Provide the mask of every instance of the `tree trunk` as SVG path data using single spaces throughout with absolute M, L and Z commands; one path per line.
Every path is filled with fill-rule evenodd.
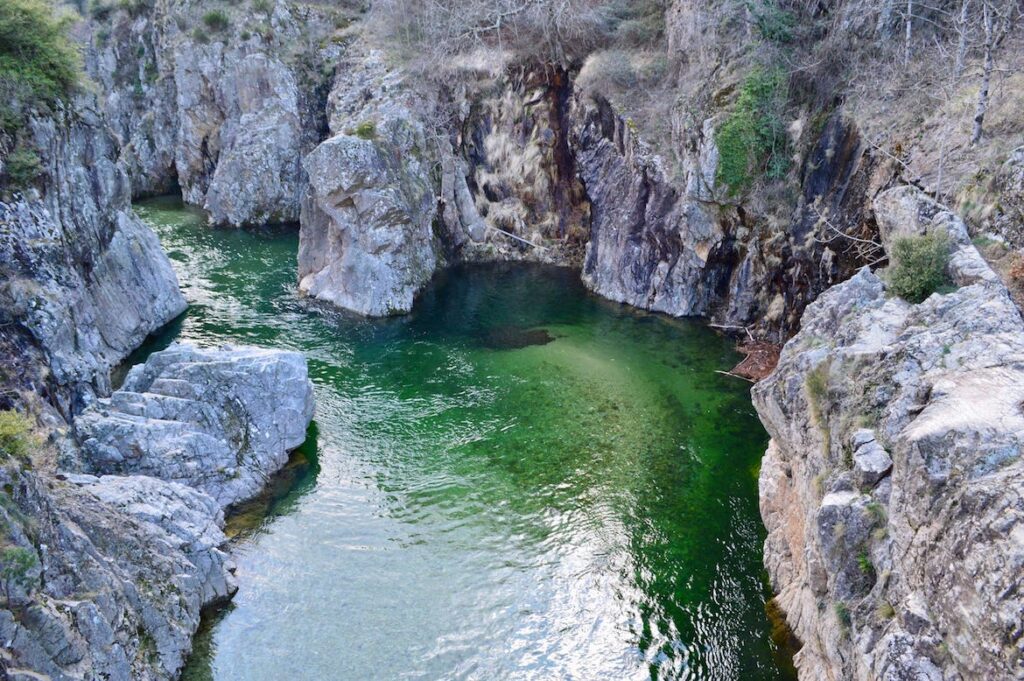
M 909 64 L 911 53 L 912 30 L 913 10 L 913 0 L 907 0 L 907 4 L 905 22 L 905 44 L 904 63 L 905 65 Z
M 988 105 L 991 76 L 994 66 L 994 36 L 992 11 L 987 0 L 983 0 L 984 32 L 985 36 L 984 47 L 984 60 L 981 86 L 979 92 L 973 126 L 971 141 L 972 146 L 980 141 L 983 131 L 983 124 Z
M 969 16 L 969 10 L 970 0 L 963 0 L 957 26 L 958 34 L 958 45 L 954 73 L 955 77 L 959 78 L 962 74 L 967 53 L 968 47 L 968 31 L 967 27 Z

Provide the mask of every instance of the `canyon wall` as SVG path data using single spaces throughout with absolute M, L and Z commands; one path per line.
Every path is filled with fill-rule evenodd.
M 1021 360 L 1024 356 L 1024 322 L 1006 289 L 972 245 L 962 220 L 912 187 L 897 187 L 878 196 L 875 207 L 887 248 L 901 235 L 947 233 L 954 247 L 949 272 L 957 289 L 914 305 L 891 295 L 885 282 L 867 269 L 826 292 L 806 309 L 800 332 L 786 344 L 775 372 L 753 389 L 755 405 L 772 438 L 760 472 L 761 510 L 768 532 L 764 558 L 780 603 L 803 646 L 795 659 L 802 679 L 882 679 L 1019 678 L 1024 671 L 1024 606 L 1020 580 L 1024 557 L 1024 468 L 1020 456 L 1024 427 Z

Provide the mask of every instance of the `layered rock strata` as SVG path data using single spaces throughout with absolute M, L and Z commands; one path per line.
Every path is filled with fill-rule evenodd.
M 294 352 L 228 347 L 216 350 L 201 350 L 182 344 L 154 354 L 143 364 L 134 366 L 119 389 L 108 398 L 99 399 L 74 421 L 74 429 L 81 446 L 85 470 L 100 474 L 145 475 L 186 484 L 210 495 L 223 507 L 250 498 L 262 489 L 267 479 L 287 462 L 288 452 L 302 444 L 313 413 L 313 396 L 304 357 Z

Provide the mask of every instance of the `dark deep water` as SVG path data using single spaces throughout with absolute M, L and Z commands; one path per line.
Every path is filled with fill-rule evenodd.
M 571 271 L 533 266 L 460 267 L 435 281 L 409 317 L 374 322 L 323 308 L 296 296 L 294 232 L 210 231 L 199 214 L 168 198 L 138 203 L 137 212 L 153 225 L 174 262 L 191 308 L 133 360 L 176 339 L 211 346 L 229 341 L 304 351 L 316 389 L 317 413 L 305 451 L 265 504 L 255 504 L 231 520 L 241 588 L 232 604 L 207 619 L 184 678 L 232 681 L 415 679 L 792 679 L 786 656 L 772 640 L 764 603 L 769 596 L 760 561 L 763 532 L 757 512 L 756 471 L 767 437 L 757 420 L 744 382 L 714 373 L 737 360 L 729 342 L 696 323 L 629 311 L 588 294 Z

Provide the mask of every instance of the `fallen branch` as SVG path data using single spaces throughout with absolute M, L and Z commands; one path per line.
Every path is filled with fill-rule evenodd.
M 716 373 L 736 378 L 743 380 L 750 383 L 756 383 L 756 381 L 746 377 L 731 372 L 719 370 L 715 370 L 715 374 Z
M 711 323 L 708 325 L 712 328 L 724 329 L 733 330 L 743 330 L 747 334 L 748 338 L 753 343 L 755 339 L 747 326 L 717 324 Z

